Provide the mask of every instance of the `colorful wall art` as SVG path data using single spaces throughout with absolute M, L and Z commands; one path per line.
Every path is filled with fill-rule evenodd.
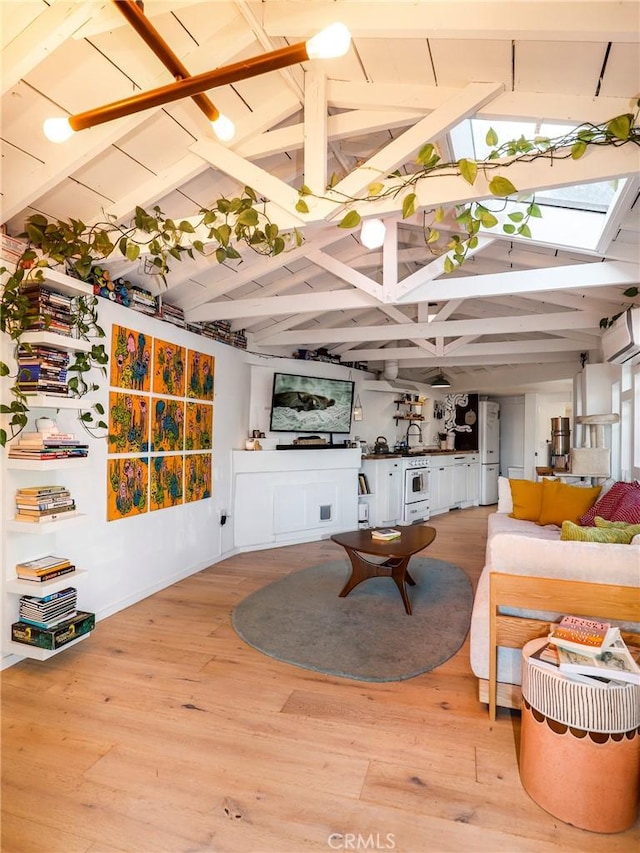
M 153 346 L 154 357 L 153 362 L 153 378 L 152 391 L 156 393 L 185 397 L 185 357 L 186 351 L 183 347 L 155 338 Z
M 188 355 L 187 378 L 187 388 L 186 397 L 209 401 L 213 401 L 214 397 L 214 371 L 215 361 L 214 357 L 197 351 L 188 350 Z
M 113 325 L 108 419 L 109 425 L 107 471 L 107 520 L 112 521 L 210 498 L 212 494 L 212 449 L 213 443 L 214 357 L 123 326 Z
M 120 458 L 107 459 L 108 472 L 107 517 L 108 521 L 121 519 L 131 516 L 139 515 L 148 511 L 148 457 Z
M 183 503 L 183 477 L 185 457 L 181 455 L 164 455 L 151 458 L 150 507 L 152 511 L 174 506 Z
M 185 456 L 185 502 L 192 502 L 211 497 L 212 493 L 211 486 L 212 477 L 211 454 L 193 454 Z
M 108 453 L 138 453 L 148 451 L 149 447 L 149 397 L 137 394 L 111 391 L 109 395 L 109 420 Z
M 151 397 L 151 451 L 156 452 L 165 452 L 182 450 L 184 446 L 184 400 L 178 400 L 166 397 Z
M 150 391 L 150 375 L 152 338 L 143 333 L 113 324 L 112 333 L 112 343 L 110 363 L 110 384 L 115 387 L 141 391 Z
M 213 410 L 213 406 L 205 403 L 199 403 L 187 401 L 186 410 L 185 450 L 203 450 L 212 448 Z

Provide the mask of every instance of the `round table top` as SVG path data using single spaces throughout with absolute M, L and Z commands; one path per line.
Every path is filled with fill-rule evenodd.
M 420 525 L 413 525 L 394 528 L 400 531 L 401 537 L 389 541 L 379 540 L 372 538 L 372 529 L 363 529 L 351 532 L 340 533 L 331 536 L 331 540 L 344 547 L 364 553 L 389 557 L 404 557 L 412 555 L 422 550 L 432 543 L 436 536 L 436 530 L 432 527 Z

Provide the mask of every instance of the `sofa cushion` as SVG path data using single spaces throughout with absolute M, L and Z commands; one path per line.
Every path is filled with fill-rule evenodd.
M 607 544 L 629 544 L 633 538 L 633 534 L 623 529 L 612 527 L 608 528 L 594 527 L 582 527 L 570 521 L 563 521 L 560 540 L 567 541 L 597 542 Z
M 617 506 L 610 521 L 624 521 L 631 524 L 640 524 L 640 487 L 636 487 L 632 484 L 632 488 L 623 497 L 621 501 Z
M 510 514 L 513 518 L 528 521 L 537 521 L 540 515 L 542 503 L 543 483 L 537 483 L 529 480 L 509 479 L 511 490 L 513 510 Z
M 600 517 L 606 520 L 622 520 L 635 523 L 635 519 L 631 518 L 618 518 L 617 511 L 619 506 L 627 495 L 636 493 L 640 496 L 640 484 L 636 482 L 626 482 L 618 481 L 589 509 L 579 517 L 578 522 L 581 526 L 594 526 L 594 520 L 596 516 Z
M 601 486 L 589 487 L 582 487 L 565 484 L 560 481 L 544 480 L 542 484 L 542 505 L 537 523 L 542 526 L 550 524 L 560 525 L 566 520 L 578 523 L 578 519 L 591 508 L 596 501 L 601 491 Z
M 498 503 L 497 512 L 501 514 L 504 513 L 513 513 L 513 505 L 510 480 L 508 478 L 500 476 L 498 479 Z
M 609 521 L 596 516 L 594 520 L 596 528 L 612 529 L 618 529 L 623 530 L 628 533 L 633 537 L 640 534 L 640 523 L 636 524 L 632 524 L 624 521 Z

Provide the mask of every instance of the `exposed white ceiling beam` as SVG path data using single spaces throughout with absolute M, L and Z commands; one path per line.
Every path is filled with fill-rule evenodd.
M 248 298 L 240 300 L 209 303 L 185 312 L 185 318 L 190 321 L 230 320 L 245 317 L 275 316 L 296 313 L 315 313 L 319 311 L 331 311 L 366 307 L 370 307 L 376 300 L 356 288 L 337 292 L 333 291 L 300 295 L 278 296 L 265 299 L 257 298 Z
M 341 261 L 319 250 L 310 249 L 306 251 L 306 256 L 309 260 L 348 283 L 381 301 L 382 301 L 382 287 L 376 281 L 353 269 Z
M 623 0 L 615 4 L 616 15 L 612 15 L 612 4 L 606 0 L 586 0 L 564 3 L 523 0 L 516 4 L 497 2 L 456 2 L 453 8 L 450 0 L 416 0 L 410 3 L 400 3 L 395 0 L 367 4 L 366 14 L 363 13 L 363 4 L 357 0 L 340 0 L 339 16 L 354 38 L 388 37 L 389 22 L 393 21 L 393 37 L 414 39 L 438 37 L 444 39 L 554 41 L 577 40 L 601 42 L 613 41 L 635 43 L 640 39 L 636 3 Z M 264 7 L 264 29 L 271 36 L 283 35 L 304 38 L 336 19 L 336 4 L 331 0 L 310 4 L 289 0 L 270 0 Z
M 305 76 L 304 127 L 304 183 L 317 195 L 323 194 L 327 185 L 327 121 L 328 117 L 326 93 L 326 75 L 321 71 L 313 67 Z
M 308 344 L 321 344 L 353 340 L 392 340 L 407 337 L 423 336 L 430 339 L 438 336 L 449 337 L 457 337 L 461 335 L 478 335 L 486 334 L 489 328 L 493 334 L 551 331 L 558 329 L 584 329 L 597 328 L 600 320 L 600 312 L 568 311 L 544 315 L 540 314 L 492 318 L 490 327 L 486 319 L 476 320 L 450 320 L 444 323 L 436 321 L 431 323 L 403 324 L 387 327 L 367 327 L 334 329 L 309 333 Z M 289 332 L 282 335 L 279 340 L 272 343 L 289 344 L 304 344 L 304 340 L 299 339 L 297 333 Z
M 447 359 L 447 364 L 472 364 L 475 358 L 484 360 L 485 357 L 523 357 L 533 360 L 544 354 L 552 355 L 556 353 L 580 351 L 580 346 L 569 341 L 546 338 L 540 338 L 535 340 L 517 341 L 507 341 L 480 343 L 463 343 L 458 349 L 450 349 L 446 347 L 441 357 Z M 384 349 L 378 348 L 359 349 L 355 348 L 351 351 L 354 359 L 365 361 L 386 357 L 403 362 L 421 357 L 414 347 L 404 346 Z
M 586 288 L 607 285 L 631 285 L 639 281 L 639 272 L 635 265 L 617 261 L 607 261 L 597 264 L 581 264 L 537 270 L 536 269 L 512 271 L 487 276 L 457 277 L 446 277 L 421 286 L 399 300 L 401 303 L 419 300 L 434 301 L 445 298 L 475 298 L 499 295 L 521 295 L 532 292 L 541 292 L 574 288 Z

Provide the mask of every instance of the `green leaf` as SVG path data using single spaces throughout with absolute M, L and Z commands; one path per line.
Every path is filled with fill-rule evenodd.
M 517 230 L 520 235 L 527 238 L 531 238 L 532 236 L 529 226 L 526 223 L 519 226 Z
M 251 208 L 243 211 L 237 216 L 237 222 L 242 225 L 249 226 L 254 226 L 258 224 L 258 216 L 257 211 Z
M 474 185 L 477 175 L 478 169 L 477 162 L 464 158 L 458 161 L 458 167 L 462 176 L 469 184 Z
M 10 371 L 8 365 L 4 363 L 0 362 L 0 376 L 5 376 L 9 375 Z
M 540 208 L 536 203 L 531 203 L 527 208 L 527 212 L 531 217 L 540 218 L 542 217 L 542 213 Z
M 439 239 L 440 235 L 440 233 L 435 229 L 431 229 L 429 235 L 427 239 L 427 243 L 430 244 L 435 242 Z
M 303 244 L 304 240 L 304 238 L 300 230 L 296 228 L 294 231 L 296 243 L 296 246 L 299 247 Z
M 202 254 L 203 254 L 205 250 L 203 242 L 200 240 L 194 240 L 192 245 L 195 250 Z
M 499 197 L 506 197 L 515 194 L 517 191 L 511 181 L 503 176 L 496 176 L 489 182 L 489 190 L 492 195 Z
M 227 258 L 232 259 L 239 259 L 242 257 L 233 246 L 229 245 L 226 249 L 226 254 Z
M 128 260 L 133 261 L 137 260 L 140 254 L 140 248 L 137 244 L 129 243 L 126 250 L 126 256 Z
M 469 249 L 473 249 L 477 247 L 479 242 L 477 236 L 472 236 L 468 241 L 468 247 Z
M 403 199 L 402 214 L 402 218 L 406 219 L 415 213 L 416 207 L 417 197 L 415 193 L 410 193 Z
M 514 225 L 512 224 L 506 223 L 508 224 L 503 225 L 503 231 L 508 234 L 514 234 L 516 229 Z
M 434 221 L 438 223 L 442 222 L 444 218 L 444 208 L 440 205 L 436 210 L 434 216 Z
M 485 141 L 487 146 L 496 146 L 498 143 L 498 137 L 496 131 L 491 127 L 486 134 Z
M 455 269 L 455 265 L 449 256 L 445 256 L 444 267 L 444 272 L 446 273 L 450 273 Z
M 368 188 L 368 194 L 371 196 L 376 196 L 380 194 L 384 189 L 384 184 L 379 182 L 375 182 L 370 184 Z
M 586 143 L 582 141 L 578 140 L 574 144 L 571 149 L 571 158 L 575 160 L 580 159 L 586 151 L 587 147 Z
M 361 216 L 356 210 L 352 210 L 347 212 L 340 222 L 338 223 L 338 227 L 345 229 L 353 229 L 359 225 L 361 221 Z
M 274 256 L 279 254 L 284 251 L 285 245 L 284 241 L 281 237 L 277 237 L 273 244 L 273 252 Z
M 518 211 L 511 213 L 508 214 L 508 218 L 513 222 L 520 222 L 523 220 L 524 216 L 525 215 L 521 212 Z
M 491 228 L 495 227 L 498 223 L 497 219 L 491 212 L 486 212 L 481 215 L 480 219 L 483 227 L 487 228 Z
M 607 125 L 607 129 L 611 135 L 621 140 L 625 141 L 629 138 L 633 116 L 630 114 L 623 114 L 611 120 Z
M 223 263 L 226 259 L 226 250 L 221 246 L 216 249 L 215 253 L 216 259 L 219 263 Z
M 310 188 L 305 184 L 303 184 L 299 191 L 298 190 L 300 196 L 311 195 L 312 195 L 312 192 Z
M 295 210 L 300 213 L 308 213 L 309 209 L 307 203 L 301 197 L 297 202 L 295 206 Z
M 194 227 L 190 222 L 186 220 L 182 220 L 180 223 L 179 228 L 183 233 L 194 233 L 195 231 Z
M 121 254 L 126 257 L 127 253 L 128 240 L 125 235 L 118 241 L 118 247 Z
M 633 286 L 623 291 L 623 295 L 630 298 L 637 297 L 640 292 L 639 288 L 637 286 Z
M 251 187 L 247 186 L 245 186 L 244 191 L 245 193 L 252 201 L 257 202 L 257 197 L 255 192 Z
M 435 151 L 434 145 L 430 143 L 426 143 L 419 151 L 416 160 L 420 164 L 425 165 L 430 161 Z
M 6 445 L 7 439 L 7 435 L 6 430 L 2 429 L 0 429 L 0 446 L 5 447 Z

